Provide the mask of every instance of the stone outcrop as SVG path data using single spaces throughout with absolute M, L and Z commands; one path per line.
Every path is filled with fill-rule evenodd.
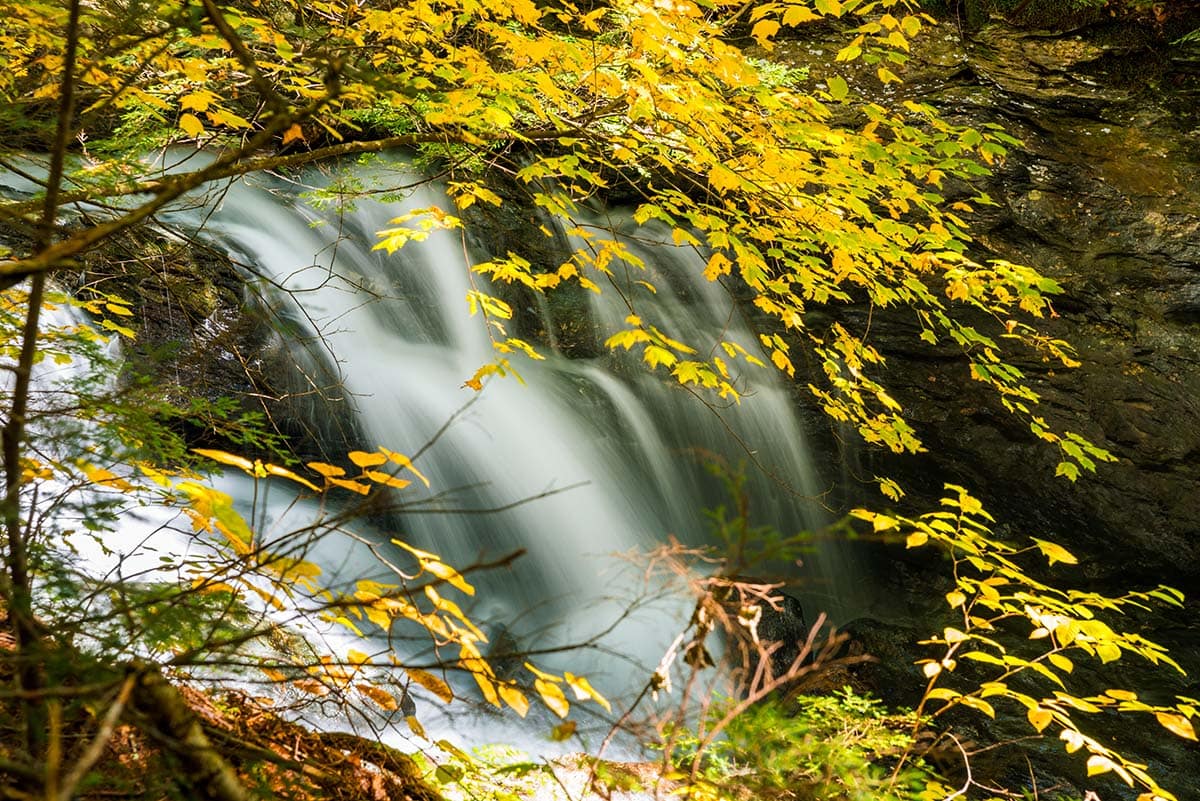
M 265 299 L 257 296 L 251 276 L 224 253 L 205 242 L 149 225 L 137 227 L 86 255 L 77 272 L 60 274 L 57 278 L 85 297 L 93 289 L 133 301 L 137 313 L 130 319 L 135 339 L 122 341 L 126 382 L 148 382 L 161 389 L 166 401 L 192 414 L 172 417 L 192 445 L 225 448 L 241 453 L 271 457 L 267 440 L 260 436 L 246 437 L 243 421 L 299 454 L 323 458 L 358 440 L 354 419 L 337 408 L 345 406 L 335 373 L 319 353 L 300 365 L 292 350 L 283 346 L 283 338 L 293 335 L 287 321 L 272 315 Z
M 930 451 L 917 459 L 862 452 L 863 472 L 895 475 L 916 495 L 936 499 L 943 481 L 962 483 L 980 494 L 994 513 L 1016 531 L 1051 537 L 1078 550 L 1092 579 L 1193 584 L 1200 573 L 1200 539 L 1195 536 L 1200 513 L 1200 113 L 1200 48 L 1163 41 L 1153 29 L 1110 23 L 1067 34 L 1022 31 L 994 22 L 979 30 L 932 37 L 910 65 L 908 90 L 963 124 L 999 123 L 1021 140 L 982 188 L 997 202 L 972 218 L 976 256 L 1029 263 L 1056 279 L 1066 291 L 1055 303 L 1058 316 L 1043 323 L 1047 334 L 1073 342 L 1083 367 L 1064 371 L 1035 359 L 1019 363 L 1043 398 L 1040 411 L 1054 427 L 1079 432 L 1111 451 L 1119 459 L 1072 483 L 1054 477 L 1056 450 L 1040 442 L 969 377 L 961 360 L 917 346 L 910 320 L 894 315 L 873 327 L 873 341 L 889 355 L 887 376 Z
M 1056 581 L 1108 590 L 1167 583 L 1193 593 L 1200 571 L 1200 248 L 1200 45 L 1171 44 L 1174 32 L 1104 21 L 1067 33 L 1021 30 L 994 19 L 979 29 L 951 31 L 929 38 L 908 67 L 908 91 L 963 125 L 998 123 L 1022 141 L 981 188 L 996 202 L 971 218 L 976 259 L 997 258 L 1034 265 L 1064 287 L 1044 332 L 1072 343 L 1083 366 L 1066 371 L 1032 358 L 1018 362 L 1042 397 L 1039 411 L 1056 429 L 1080 432 L 1118 457 L 1072 483 L 1054 476 L 1057 454 L 970 378 L 960 356 L 920 346 L 913 321 L 899 314 L 875 316 L 871 341 L 889 355 L 886 377 L 930 451 L 915 458 L 859 449 L 847 454 L 857 476 L 894 476 L 909 491 L 908 508 L 933 509 L 946 481 L 963 484 L 983 499 L 1003 535 L 1049 537 L 1080 556 L 1080 566 L 1055 573 Z M 929 582 L 945 568 L 928 554 L 891 549 L 873 555 L 876 590 L 871 616 L 849 625 L 858 646 L 881 659 L 861 669 L 859 679 L 893 702 L 912 703 L 912 660 L 926 655 L 911 644 L 945 616 L 944 602 Z M 1164 697 L 1199 694 L 1195 597 L 1184 608 L 1133 625 L 1168 646 L 1190 674 L 1185 677 L 1123 661 L 1100 674 L 1075 675 L 1076 681 L 1098 693 L 1107 685 L 1152 688 Z M 1133 724 L 1114 734 L 1116 747 L 1146 762 L 1156 776 L 1179 790 L 1196 786 L 1194 744 Z M 1070 786 L 1087 786 L 1079 765 L 1063 757 L 1056 742 L 1034 749 L 1042 788 L 1050 776 Z M 1022 760 L 975 766 L 1013 787 L 1028 764 Z M 987 723 L 978 733 L 985 742 L 1021 736 Z M 879 497 L 848 490 L 847 500 L 879 505 Z M 1126 788 L 1113 785 L 1102 795 L 1122 798 Z M 1200 13 L 1182 27 L 1200 27 Z

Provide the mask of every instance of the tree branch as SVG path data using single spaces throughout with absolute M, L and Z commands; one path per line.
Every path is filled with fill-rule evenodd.
M 256 60 L 243 41 L 229 24 L 224 15 L 212 0 L 201 0 L 206 14 L 222 38 L 226 42 L 246 71 L 264 101 L 277 115 L 286 116 L 290 113 L 288 103 L 276 91 L 263 74 Z
M 105 714 L 95 736 L 89 744 L 88 748 L 62 780 L 56 801 L 70 801 L 78 784 L 99 759 L 112 736 L 137 679 L 134 674 L 130 674 L 123 683 L 116 698 Z
M 45 273 L 34 273 L 29 295 L 20 351 L 16 367 L 8 418 L 0 434 L 5 480 L 3 515 L 8 547 L 7 562 L 9 581 L 2 592 L 8 602 L 18 649 L 25 658 L 17 673 L 17 689 L 36 692 L 43 684 L 43 667 L 39 654 L 41 650 L 41 633 L 32 613 L 32 578 L 29 571 L 28 534 L 22 521 L 21 497 L 22 477 L 21 451 L 25 433 L 33 366 L 35 362 L 41 309 L 44 291 Z M 80 31 L 80 0 L 71 0 L 68 16 L 58 123 L 42 212 L 35 243 L 36 258 L 53 250 L 58 196 L 64 170 L 67 150 L 73 129 L 76 63 Z M 24 704 L 26 747 L 30 756 L 37 759 L 47 742 L 46 709 L 42 699 L 30 698 Z
M 194 787 L 209 801 L 254 801 L 254 797 L 242 786 L 233 768 L 212 745 L 195 714 L 174 686 L 169 683 L 153 665 L 135 663 L 136 691 L 134 706 L 141 715 L 154 723 L 157 730 L 147 729 L 149 733 L 157 735 L 164 745 L 178 755 Z

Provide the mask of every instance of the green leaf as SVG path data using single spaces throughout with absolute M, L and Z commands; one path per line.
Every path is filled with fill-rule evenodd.
M 1079 470 L 1078 466 L 1071 462 L 1063 461 L 1056 466 L 1055 476 L 1064 476 L 1073 482 L 1077 480 L 1079 476 Z
M 828 78 L 827 83 L 830 96 L 835 100 L 840 102 L 846 99 L 849 92 L 849 88 L 847 83 L 842 77 L 834 75 Z
M 670 351 L 658 345 L 648 344 L 643 351 L 643 359 L 652 369 L 662 365 L 670 367 L 678 361 L 678 357 Z

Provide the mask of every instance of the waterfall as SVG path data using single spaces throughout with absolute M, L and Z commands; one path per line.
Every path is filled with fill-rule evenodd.
M 709 408 L 665 376 L 607 357 L 570 359 L 550 352 L 545 362 L 515 361 L 523 380 L 494 378 L 478 394 L 463 385 L 480 365 L 494 358 L 483 320 L 468 316 L 465 299 L 469 289 L 488 289 L 467 267 L 472 255 L 460 232 L 439 231 L 390 255 L 372 249 L 378 231 L 408 209 L 452 205 L 436 188 L 421 184 L 396 203 L 357 199 L 352 208 L 326 209 L 303 192 L 325 180 L 314 171 L 293 182 L 270 176 L 252 176 L 222 187 L 213 205 L 173 215 L 172 224 L 197 230 L 265 280 L 263 293 L 288 322 L 287 345 L 310 370 L 314 353 L 327 354 L 326 372 L 339 377 L 369 451 L 379 445 L 408 454 L 422 451 L 417 464 L 432 486 L 405 489 L 414 509 L 376 522 L 379 542 L 397 536 L 460 567 L 523 550 L 525 556 L 497 570 L 471 574 L 480 600 L 471 613 L 528 648 L 588 640 L 622 616 L 639 570 L 622 570 L 612 554 L 653 548 L 671 535 L 694 545 L 709 541 L 704 508 L 728 502 L 695 455 L 703 450 L 733 462 L 748 461 L 754 523 L 768 523 L 788 534 L 827 523 L 818 501 L 822 490 L 795 410 L 796 400 L 770 368 L 750 368 L 746 398 L 737 408 Z M 704 257 L 615 214 L 631 248 L 648 266 L 633 277 L 657 285 L 656 313 L 680 337 L 712 338 L 714 331 L 755 351 L 752 337 L 723 288 L 703 280 Z M 596 647 L 618 657 L 599 661 L 589 674 L 603 690 L 629 681 L 630 663 L 651 669 L 682 624 L 686 604 L 678 600 L 640 610 Z M 806 607 L 838 613 L 828 561 L 815 554 L 797 571 Z M 326 573 L 350 582 L 365 567 L 339 544 L 324 555 Z M 611 290 L 593 299 L 590 315 L 611 330 L 628 312 Z M 418 183 L 398 172 L 394 181 Z

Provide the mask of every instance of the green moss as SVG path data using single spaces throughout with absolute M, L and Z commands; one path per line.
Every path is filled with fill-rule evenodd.
M 893 777 L 900 756 L 912 750 L 913 713 L 906 711 L 892 712 L 876 699 L 856 694 L 848 687 L 829 695 L 800 696 L 757 704 L 732 720 L 724 731 L 724 737 L 701 748 L 694 736 L 682 731 L 676 732 L 671 757 L 685 775 L 698 763 L 701 771 L 689 795 L 694 798 L 726 799 L 817 798 L 832 801 L 905 801 L 916 798 L 934 780 L 931 772 L 918 761 L 910 761 Z M 715 705 L 709 716 L 714 722 L 724 715 L 731 702 Z

